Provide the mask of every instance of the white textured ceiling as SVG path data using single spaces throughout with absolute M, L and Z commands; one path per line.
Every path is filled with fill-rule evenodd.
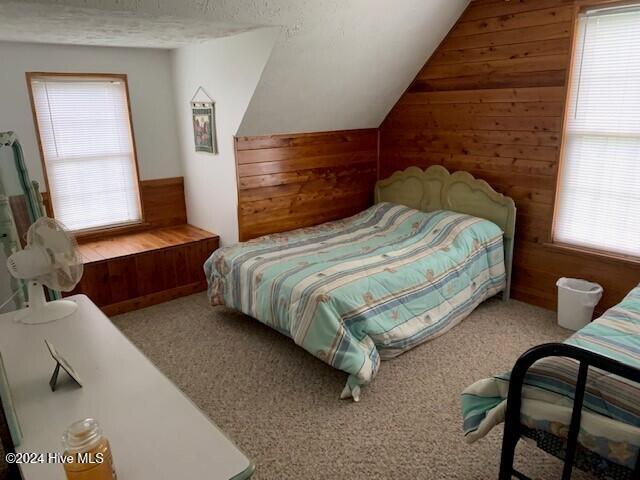
M 7 41 L 123 47 L 136 47 L 170 49 L 239 33 L 255 27 L 247 25 L 229 24 L 202 18 L 186 18 L 173 15 L 162 15 L 137 12 L 133 16 L 130 11 L 104 11 L 94 8 L 53 4 L 42 4 L 12 0 L 0 2 L 0 40 Z
M 334 130 L 356 128 L 377 127 L 465 8 L 469 0 L 41 0 L 0 1 L 0 39 L 27 41 L 55 41 L 46 35 L 65 37 L 68 43 L 139 46 L 170 48 L 259 26 L 280 26 L 282 30 L 238 133 L 243 135 Z

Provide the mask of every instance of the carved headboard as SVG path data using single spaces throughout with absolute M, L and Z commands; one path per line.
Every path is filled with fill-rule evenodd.
M 504 246 L 507 283 L 503 298 L 508 300 L 510 290 L 516 215 L 516 207 L 513 199 L 495 191 L 486 181 L 474 178 L 469 172 L 459 171 L 451 174 L 442 166 L 436 165 L 424 170 L 417 167 L 410 167 L 404 171 L 397 171 L 391 177 L 378 181 L 375 188 L 375 202 L 389 202 L 408 206 L 415 209 L 427 212 L 438 210 L 448 210 L 471 215 L 489 220 L 499 226 L 504 231 Z

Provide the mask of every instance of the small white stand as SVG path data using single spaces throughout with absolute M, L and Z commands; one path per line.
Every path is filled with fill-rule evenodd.
M 14 317 L 15 321 L 25 324 L 39 324 L 51 322 L 64 318 L 74 313 L 77 309 L 77 305 L 74 301 L 66 300 L 58 300 L 47 302 L 44 292 L 44 288 L 40 282 L 30 281 L 28 285 L 28 304 L 27 308 L 17 311 Z

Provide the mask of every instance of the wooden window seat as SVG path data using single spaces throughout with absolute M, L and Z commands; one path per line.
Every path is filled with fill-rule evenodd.
M 203 263 L 219 245 L 219 236 L 189 225 L 184 224 L 146 230 L 133 233 L 121 234 L 98 240 L 79 240 L 79 247 L 84 260 L 84 274 L 76 289 L 68 294 L 84 293 L 108 315 L 114 315 L 137 309 L 201 291 L 206 290 L 206 282 L 203 270 Z

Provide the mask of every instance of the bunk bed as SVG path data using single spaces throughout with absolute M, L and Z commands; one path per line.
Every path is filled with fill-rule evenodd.
M 514 468 L 514 450 L 520 438 L 526 437 L 534 440 L 539 447 L 564 461 L 563 480 L 570 478 L 573 466 L 603 479 L 640 479 L 640 284 L 621 303 L 606 311 L 603 316 L 578 331 L 563 343 L 537 346 L 522 355 L 511 372 L 478 381 L 466 389 L 462 395 L 462 410 L 464 421 L 465 438 L 471 443 L 481 438 L 500 422 L 505 422 L 501 462 L 500 480 L 513 478 L 528 479 L 526 475 Z

